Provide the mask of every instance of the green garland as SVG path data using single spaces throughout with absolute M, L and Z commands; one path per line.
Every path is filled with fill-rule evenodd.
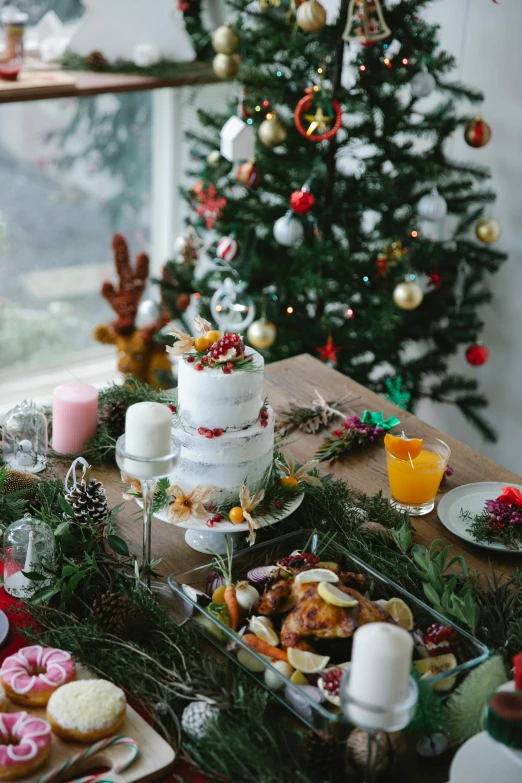
M 135 75 L 163 80 L 177 80 L 185 84 L 207 83 L 216 80 L 210 62 L 201 61 L 179 63 L 163 59 L 153 65 L 145 67 L 140 67 L 130 60 L 117 60 L 113 63 L 105 62 L 98 67 L 93 67 L 86 58 L 68 51 L 62 58 L 61 65 L 67 69 L 77 71 L 87 71 L 128 75 Z

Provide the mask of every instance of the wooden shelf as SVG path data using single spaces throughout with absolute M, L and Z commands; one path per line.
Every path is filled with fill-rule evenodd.
M 75 86 L 54 84 L 47 87 L 26 87 L 19 89 L 14 88 L 0 92 L 0 103 L 5 103 L 75 97 L 83 97 L 109 93 L 119 93 L 152 90 L 171 87 L 177 87 L 213 83 L 219 81 L 213 72 L 211 63 L 194 63 L 194 68 L 175 77 L 166 80 L 149 77 L 108 73 L 74 71 L 69 72 L 76 78 Z

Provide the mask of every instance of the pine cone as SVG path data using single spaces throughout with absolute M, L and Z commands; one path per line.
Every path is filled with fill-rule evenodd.
M 101 422 L 106 425 L 111 435 L 116 439 L 125 433 L 125 420 L 127 408 L 127 404 L 120 401 L 115 401 L 106 404 L 101 408 L 99 416 Z
M 94 621 L 101 629 L 127 640 L 138 640 L 144 633 L 147 627 L 147 621 L 146 614 L 140 606 L 133 603 L 125 593 L 108 591 L 94 601 L 92 616 Z
M 330 779 L 334 770 L 336 760 L 335 745 L 334 738 L 322 732 L 309 731 L 305 736 L 302 747 L 302 754 L 304 765 L 308 774 L 314 779 L 321 781 Z
M 40 480 L 38 477 L 33 474 L 28 473 L 7 467 L 5 480 L 2 486 L 2 493 L 7 495 L 16 492 L 24 491 L 33 489 L 35 484 Z
M 108 64 L 108 62 L 104 56 L 99 50 L 92 51 L 87 57 L 86 61 L 89 67 L 94 70 L 101 70 L 105 68 Z
M 87 486 L 84 480 L 80 482 L 65 496 L 67 500 L 72 507 L 77 521 L 81 524 L 87 524 L 91 521 L 96 524 L 100 524 L 106 521 L 109 513 L 108 501 L 102 482 L 91 478 Z

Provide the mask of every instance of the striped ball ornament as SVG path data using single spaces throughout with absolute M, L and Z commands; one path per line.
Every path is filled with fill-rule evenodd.
M 217 256 L 221 259 L 230 262 L 235 260 L 239 254 L 240 250 L 239 244 L 233 235 L 228 235 L 230 236 L 223 237 L 218 241 L 217 248 Z

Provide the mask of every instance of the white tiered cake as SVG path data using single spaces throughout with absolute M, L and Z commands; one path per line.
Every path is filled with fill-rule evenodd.
M 178 378 L 178 405 L 174 433 L 181 445 L 179 464 L 169 480 L 188 493 L 198 486 L 211 486 L 218 490 L 217 496 L 237 495 L 243 482 L 252 490 L 257 486 L 272 463 L 274 442 L 274 414 L 272 409 L 263 403 L 262 394 L 264 359 L 257 351 L 244 346 L 240 336 L 228 334 L 223 337 L 212 331 L 206 331 L 210 336 L 208 349 L 198 350 L 205 338 L 195 338 L 195 349 L 184 351 L 180 358 Z M 219 339 L 211 342 L 217 334 Z

